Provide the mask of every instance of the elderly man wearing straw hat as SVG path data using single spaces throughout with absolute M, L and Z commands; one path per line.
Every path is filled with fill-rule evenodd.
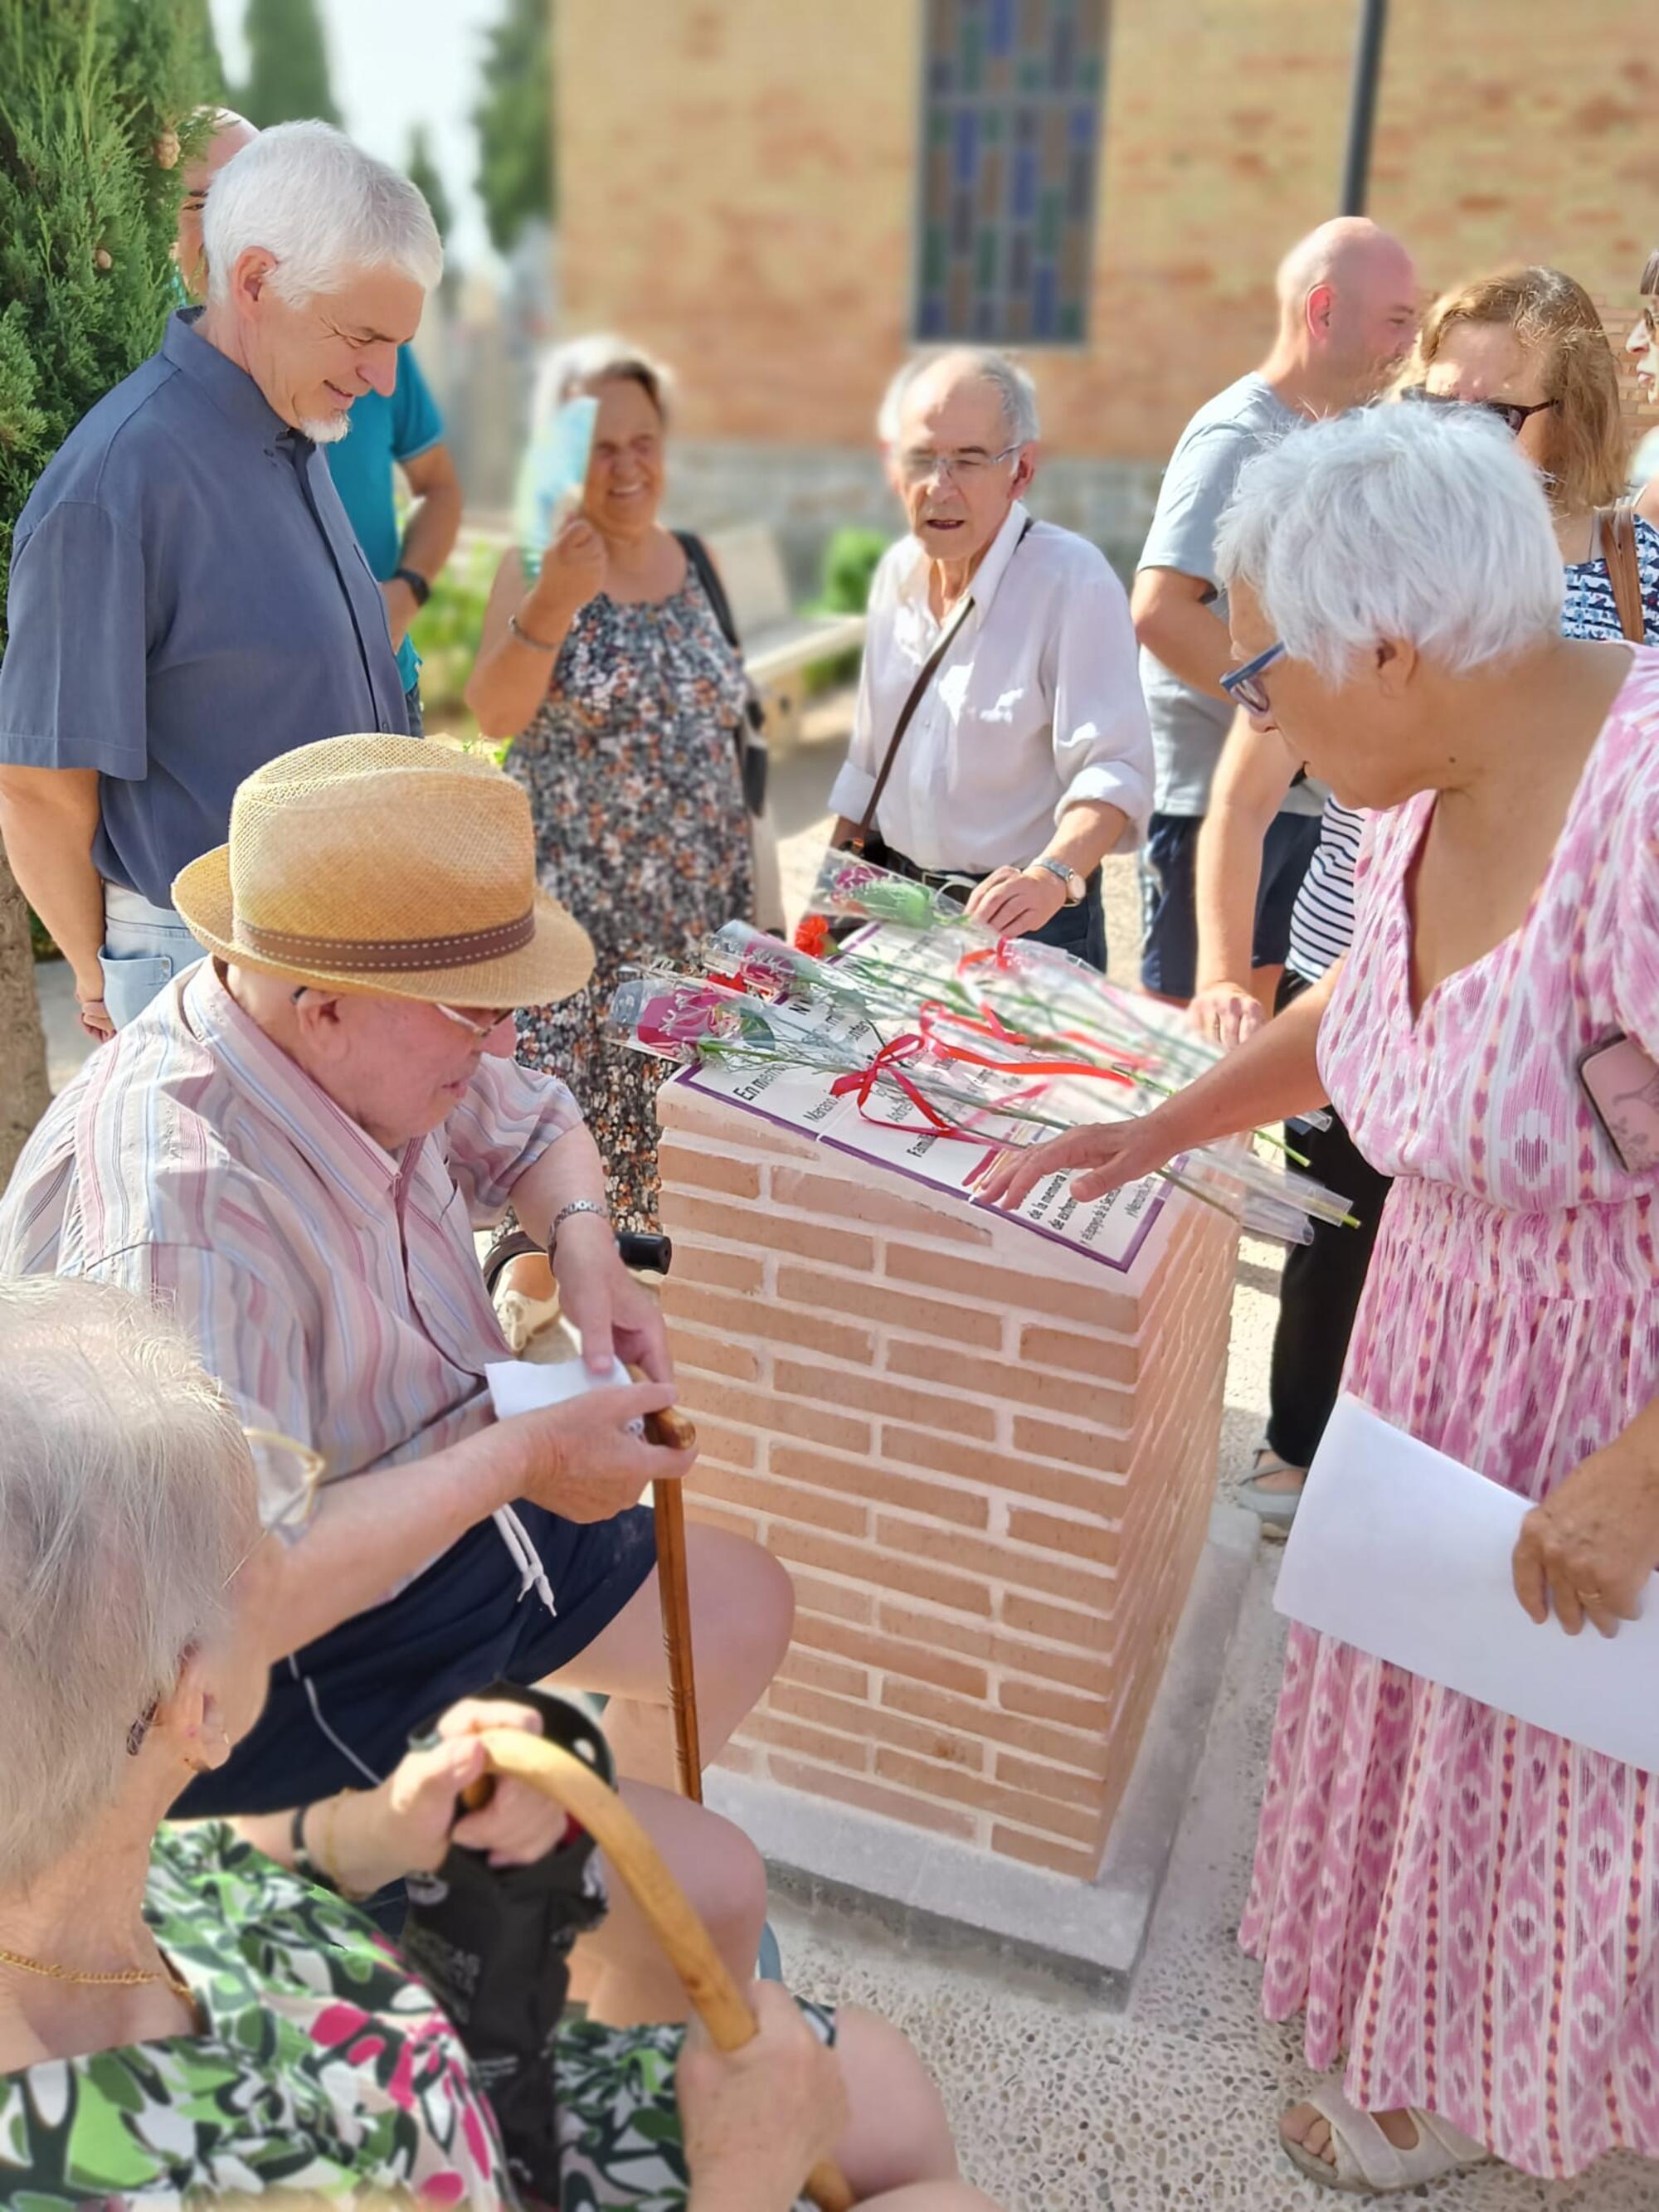
M 332 738 L 282 756 L 246 779 L 235 796 L 228 841 L 176 877 L 175 905 L 210 957 L 183 973 L 58 1097 L 28 1144 L 0 1208 L 0 1271 L 96 1275 L 173 1304 L 249 1424 L 321 1456 L 320 1502 L 286 1557 L 285 1647 L 263 1719 L 228 1764 L 186 1794 L 185 1813 L 295 1813 L 301 1847 L 320 1834 L 334 1869 L 350 1867 L 355 1793 L 389 1773 L 427 1717 L 498 1678 L 610 1692 L 607 1730 L 623 1770 L 641 1780 L 640 1809 L 745 1977 L 764 1913 L 764 1880 L 753 1847 L 717 1817 L 653 1785 L 671 1781 L 651 1513 L 637 1503 L 653 1477 L 684 1474 L 690 1456 L 641 1443 L 629 1425 L 672 1401 L 672 1370 L 656 1307 L 617 1261 L 599 1153 L 563 1085 L 515 1066 L 511 1011 L 580 989 L 592 964 L 586 933 L 535 885 L 533 829 L 524 793 L 486 761 L 404 738 Z M 473 1232 L 507 1206 L 543 1241 L 590 1368 L 609 1374 L 615 1356 L 645 1370 L 645 1385 L 597 1389 L 550 1411 L 495 1423 L 483 1369 L 508 1353 L 480 1278 Z M 704 1528 L 689 1540 L 702 1739 L 712 1754 L 760 1694 L 788 1644 L 793 1600 L 787 1576 L 757 1546 Z M 593 2008 L 611 2021 L 672 2016 L 680 2000 L 638 1920 L 616 1911 Z M 504 1790 L 478 1838 L 511 1856 L 525 1810 Z

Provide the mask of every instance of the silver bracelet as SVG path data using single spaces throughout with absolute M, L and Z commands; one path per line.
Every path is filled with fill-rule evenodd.
M 562 641 L 549 643 L 529 634 L 520 626 L 516 611 L 509 615 L 508 626 L 510 632 L 521 644 L 536 652 L 556 655 L 561 649 Z
M 568 1218 L 582 1214 L 594 1214 L 609 1224 L 610 1218 L 607 1206 L 599 1202 L 584 1200 L 577 1200 L 568 1203 L 556 1213 L 550 1225 L 547 1249 L 550 1263 L 553 1258 L 559 1228 Z

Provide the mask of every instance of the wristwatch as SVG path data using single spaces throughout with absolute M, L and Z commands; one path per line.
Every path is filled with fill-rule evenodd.
M 410 568 L 400 567 L 394 570 L 392 580 L 402 580 L 408 586 L 416 601 L 417 609 L 424 606 L 430 595 L 431 586 L 428 580 Z
M 1061 883 L 1065 890 L 1065 903 L 1069 906 L 1083 903 L 1087 893 L 1086 881 L 1081 874 L 1059 860 L 1048 857 L 1040 857 L 1029 865 L 1030 868 L 1042 869 L 1051 874 Z

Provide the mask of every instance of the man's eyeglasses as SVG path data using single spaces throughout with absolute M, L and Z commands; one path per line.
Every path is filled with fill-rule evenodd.
M 1234 702 L 1249 713 L 1260 715 L 1271 712 L 1271 702 L 1259 678 L 1265 671 L 1287 653 L 1286 646 L 1279 641 L 1243 665 L 1223 675 L 1220 686 Z
M 511 1008 L 497 1011 L 475 1009 L 470 1012 L 434 1001 L 436 1011 L 482 1042 L 494 1036 L 503 1024 L 513 1019 L 514 1010 Z
M 902 451 L 896 459 L 900 476 L 907 484 L 919 485 L 937 476 L 949 477 L 959 485 L 967 484 L 1021 449 L 1024 441 L 1018 441 L 993 454 L 975 447 L 956 452 Z
M 1560 403 L 1558 398 L 1528 404 L 1489 398 L 1465 399 L 1453 393 L 1435 392 L 1421 386 L 1405 387 L 1400 396 L 1408 402 L 1441 407 L 1468 407 L 1490 413 L 1504 422 L 1513 434 L 1518 434 L 1529 417 L 1541 412 L 1559 409 Z
M 465 1029 L 481 1042 L 486 1041 L 496 1032 L 504 1023 L 513 1018 L 515 1009 L 492 1010 L 486 1008 L 465 1011 L 432 1001 L 437 1012 L 452 1022 Z M 292 1003 L 297 1004 L 316 987 L 301 985 L 290 994 Z
M 326 1462 L 319 1452 L 281 1432 L 245 1427 L 243 1431 L 255 1468 L 260 1524 L 258 1534 L 235 1563 L 222 1587 L 228 1589 L 269 1534 L 278 1534 L 285 1543 L 294 1541 L 313 1517 Z M 125 1740 L 129 1755 L 137 1756 L 155 1716 L 155 1701 L 131 1724 Z

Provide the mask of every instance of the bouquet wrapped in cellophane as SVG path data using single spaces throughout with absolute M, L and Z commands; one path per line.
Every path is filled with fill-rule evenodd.
M 1220 1054 L 1189 1030 L 1179 1012 L 1117 988 L 1068 954 L 980 928 L 955 901 L 844 852 L 826 853 L 806 918 L 792 945 L 733 921 L 704 940 L 696 972 L 657 966 L 627 978 L 614 993 L 609 1017 L 616 1042 L 691 1067 L 746 1078 L 732 1094 L 809 1131 L 845 1127 L 850 1108 L 878 1158 L 891 1153 L 897 1132 L 907 1163 L 933 1152 L 933 1179 L 966 1195 L 1005 1148 L 1034 1144 L 1084 1123 L 1138 1116 L 1205 1071 Z M 1297 1158 L 1276 1135 L 1258 1134 L 1187 1152 L 1162 1171 L 1164 1180 L 1237 1219 L 1249 1231 L 1291 1243 L 1308 1241 L 1313 1221 L 1348 1222 L 1347 1200 L 1297 1171 Z M 839 946 L 830 941 L 828 918 L 866 926 Z M 939 1170 L 939 1147 L 963 1147 Z

